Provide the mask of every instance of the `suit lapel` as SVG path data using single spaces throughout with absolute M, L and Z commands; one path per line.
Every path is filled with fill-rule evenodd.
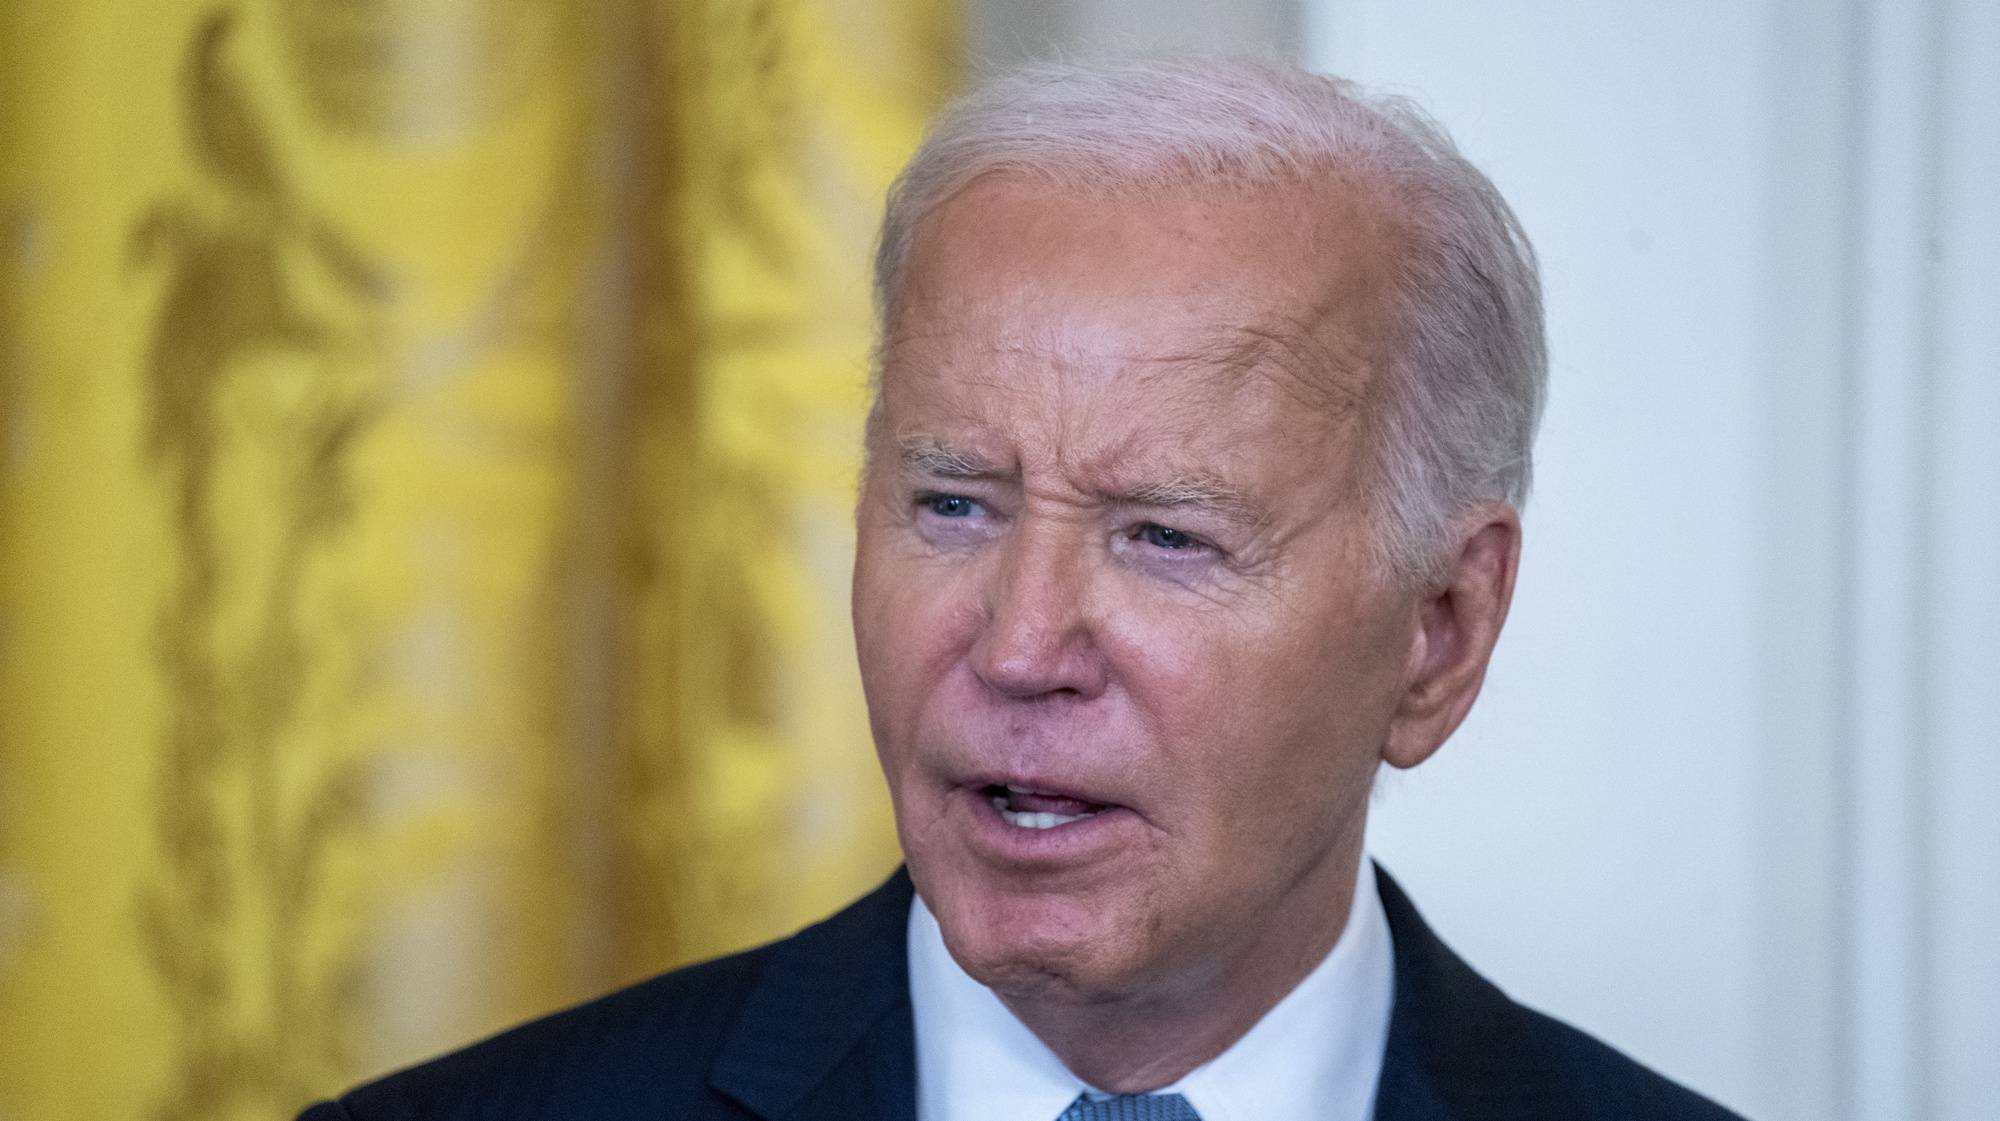
M 712 1070 L 711 1086 L 767 1121 L 816 1121 L 860 1117 L 890 1121 L 915 1121 L 914 1027 L 908 990 L 906 935 L 912 888 L 906 872 L 899 870 L 885 884 L 850 908 L 772 949 L 770 960 L 750 991 Z M 1391 876 L 1377 866 L 1377 881 L 1394 944 L 1395 995 L 1374 1121 L 1525 1121 L 1563 1115 L 1573 1104 L 1549 1056 L 1533 1048 L 1521 1008 L 1465 964 L 1435 936 Z
M 897 1121 L 915 1121 L 914 1030 L 907 982 L 906 937 L 912 886 L 901 869 L 881 887 L 845 911 L 772 948 L 770 961 L 745 998 L 743 1009 L 713 1067 L 710 1086 L 768 1121 L 865 1117 Z
M 1375 1112 L 1376 1121 L 1522 1121 L 1569 1115 L 1573 1102 L 1549 1056 L 1529 1043 L 1534 1034 L 1521 1008 L 1468 966 L 1435 936 L 1398 885 L 1377 865 L 1377 879 L 1394 946 L 1395 996 Z

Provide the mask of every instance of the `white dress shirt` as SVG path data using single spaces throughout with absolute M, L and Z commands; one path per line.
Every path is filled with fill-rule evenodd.
M 1388 925 L 1377 893 L 1372 863 L 1362 858 L 1350 918 L 1327 958 L 1230 1048 L 1161 1091 L 1182 1093 L 1204 1121 L 1369 1121 L 1382 1062 L 1393 998 L 1393 956 Z M 919 1121 L 1054 1121 L 1081 1093 L 1098 1091 L 1075 1076 L 991 991 L 962 971 L 946 950 L 937 921 L 919 896 L 913 902 L 908 931 L 908 962 L 915 1031 Z

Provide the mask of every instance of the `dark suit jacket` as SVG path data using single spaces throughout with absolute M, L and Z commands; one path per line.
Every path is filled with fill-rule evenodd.
M 884 885 L 838 915 L 775 944 L 663 975 L 307 1108 L 299 1121 L 664 1121 L 721 1119 L 914 1121 L 914 1038 L 904 939 L 912 886 L 900 871 Z M 1393 880 L 1377 875 L 1394 943 L 1395 996 L 1376 1110 L 1376 1121 L 1729 1121 L 1733 1115 L 1567 1026 L 1515 1003 L 1474 972 L 1437 939 Z

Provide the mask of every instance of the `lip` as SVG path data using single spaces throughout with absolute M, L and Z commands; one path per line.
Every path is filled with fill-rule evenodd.
M 1050 871 L 1107 859 L 1126 850 L 1142 818 L 1131 808 L 1053 784 L 1004 778 L 995 782 L 977 781 L 956 787 L 951 796 L 968 821 L 967 839 L 974 853 L 988 864 L 1019 871 Z M 991 801 L 986 788 L 1010 782 L 1021 787 L 1105 805 L 1109 808 L 1081 820 L 1047 829 L 1022 828 L 1007 824 Z
M 977 794 L 990 787 L 1016 787 L 1041 794 L 1067 798 L 1079 801 L 1118 808 L 1129 808 L 1115 798 L 1105 796 L 1104 792 L 1067 784 L 1063 781 L 1048 780 L 1033 776 L 994 773 L 971 776 L 962 784 Z

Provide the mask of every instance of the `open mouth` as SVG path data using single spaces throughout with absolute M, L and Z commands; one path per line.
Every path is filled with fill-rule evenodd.
M 1017 828 L 1047 830 L 1081 821 L 1113 808 L 1109 805 L 1090 802 L 1066 795 L 1033 789 L 1009 783 L 987 785 L 982 791 L 1005 822 Z

